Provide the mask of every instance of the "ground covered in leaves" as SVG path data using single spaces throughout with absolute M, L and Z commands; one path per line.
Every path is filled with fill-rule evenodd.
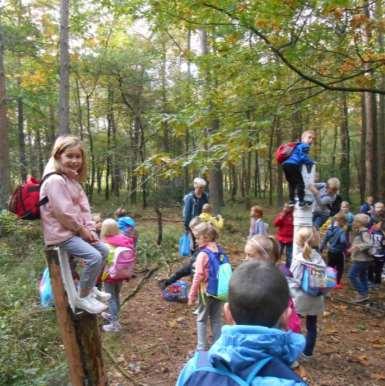
M 163 300 L 157 282 L 161 278 L 167 277 L 169 268 L 163 267 L 151 275 L 147 280 L 141 281 L 145 275 L 149 276 L 149 271 L 138 273 L 137 277 L 124 287 L 122 298 L 128 297 L 140 282 L 144 285 L 123 305 L 121 315 L 122 331 L 117 334 L 103 334 L 104 346 L 108 348 L 110 355 L 105 359 L 111 386 L 136 385 L 163 386 L 174 385 L 181 367 L 192 353 L 196 342 L 193 309 L 184 304 L 170 303 Z M 360 385 L 370 386 L 385 385 L 385 284 L 382 285 L 381 290 L 371 293 L 372 302 L 365 305 L 353 305 L 346 302 L 354 296 L 346 281 L 343 289 L 333 292 L 327 300 L 326 311 L 319 324 L 319 332 L 315 355 L 311 361 L 302 364 L 299 370 L 311 385 Z M 234 250 L 230 252 L 234 265 L 240 264 L 241 251 Z M 177 268 L 179 264 L 175 264 L 171 269 Z

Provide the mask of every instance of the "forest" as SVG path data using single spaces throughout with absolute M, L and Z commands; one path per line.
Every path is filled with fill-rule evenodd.
M 355 207 L 370 195 L 379 201 L 385 200 L 385 0 L 0 0 L 0 286 L 7 289 L 0 300 L 0 336 L 5 343 L 0 349 L 0 356 L 9 360 L 0 365 L 0 385 L 63 385 L 63 353 L 56 351 L 59 344 L 53 313 L 42 312 L 38 308 L 36 284 L 44 266 L 43 238 L 38 224 L 17 220 L 5 210 L 11 193 L 29 174 L 40 179 L 57 135 L 73 134 L 81 138 L 87 149 L 88 175 L 84 187 L 94 211 L 110 216 L 118 206 L 126 207 L 138 221 L 141 237 L 138 248 L 142 273 L 155 267 L 169 272 L 177 261 L 177 236 L 182 232 L 181 209 L 183 195 L 191 190 L 194 177 L 203 176 L 207 181 L 210 201 L 216 211 L 228 218 L 224 243 L 240 261 L 250 206 L 255 202 L 267 208 L 267 220 L 286 202 L 287 190 L 282 170 L 275 160 L 275 150 L 282 143 L 298 140 L 305 129 L 316 133 L 311 151 L 321 182 L 332 176 L 340 178 L 342 197 Z M 169 385 L 175 382 L 178 368 L 163 364 L 177 356 L 178 366 L 184 362 L 186 351 L 180 347 L 165 358 L 151 377 L 148 363 L 154 363 L 150 337 L 145 346 L 149 362 L 140 370 L 137 365 L 141 353 L 133 349 L 111 362 L 119 365 L 130 362 L 128 373 L 146 375 L 137 383 L 131 380 L 120 381 L 116 371 L 112 375 L 117 384 Z M 381 322 L 363 322 L 352 328 L 353 339 L 359 331 L 367 334 L 376 359 L 372 364 L 370 356 L 351 354 L 349 374 L 340 378 L 336 368 L 319 384 L 322 369 L 312 369 L 309 376 L 314 385 L 365 384 L 368 368 L 379 359 L 375 354 L 385 346 L 382 336 L 377 340 L 367 332 L 371 327 L 375 332 Z M 149 313 L 172 313 L 164 324 L 182 334 L 191 313 L 178 305 L 177 312 L 169 304 L 150 310 L 151 294 L 156 293 L 156 283 L 143 301 Z M 385 379 L 381 369 L 370 370 L 372 385 L 380 385 Z M 346 305 L 333 305 L 338 322 L 343 324 Z M 113 351 L 120 345 L 118 339 L 106 338 L 106 345 Z M 162 212 L 164 223 L 163 238 L 157 223 Z M 328 328 L 332 341 L 343 332 Z M 38 334 L 42 324 L 48 326 L 44 340 Z M 24 340 L 24 349 L 16 349 L 17 342 Z M 137 307 L 142 307 L 139 300 L 134 300 Z M 354 312 L 346 316 L 355 319 Z

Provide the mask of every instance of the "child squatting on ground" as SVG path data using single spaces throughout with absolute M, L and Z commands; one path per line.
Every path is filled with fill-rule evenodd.
M 118 223 L 113 219 L 107 219 L 103 221 L 101 229 L 101 239 L 109 245 L 111 250 L 107 260 L 106 268 L 108 267 L 110 257 L 113 258 L 115 253 L 115 248 L 121 247 L 126 248 L 131 252 L 131 259 L 129 267 L 124 267 L 129 269 L 129 273 L 132 275 L 136 257 L 135 250 L 135 238 L 127 236 L 120 231 L 118 227 Z M 111 297 L 108 302 L 109 310 L 108 308 L 108 313 L 104 312 L 101 314 L 103 318 L 110 322 L 102 327 L 104 331 L 111 332 L 118 332 L 121 328 L 119 321 L 120 301 L 120 291 L 124 280 L 128 280 L 129 277 L 117 279 L 111 278 L 106 269 L 104 270 L 102 277 L 105 291 L 111 295 Z
M 221 248 L 216 242 L 218 234 L 214 227 L 207 223 L 202 223 L 193 228 L 194 235 L 200 251 L 197 256 L 195 263 L 195 271 L 190 291 L 188 297 L 188 304 L 193 306 L 199 297 L 197 316 L 197 350 L 207 350 L 209 346 L 208 344 L 207 333 L 208 322 L 210 321 L 212 336 L 212 342 L 215 342 L 219 337 L 222 325 L 222 316 L 223 302 L 207 294 L 207 287 L 209 275 L 210 263 L 210 259 L 209 254 L 214 254 L 216 258 L 221 252 Z
M 282 164 L 283 169 L 289 188 L 289 205 L 294 206 L 295 202 L 295 194 L 297 193 L 298 200 L 301 207 L 307 204 L 311 205 L 311 202 L 305 202 L 304 198 L 305 196 L 305 187 L 302 175 L 302 166 L 305 165 L 310 169 L 315 162 L 309 158 L 310 147 L 315 137 L 315 133 L 312 131 L 306 131 L 302 133 L 301 140 L 295 147 L 291 154 Z
M 251 261 L 241 264 L 234 272 L 230 281 L 229 300 L 224 307 L 225 320 L 229 325 L 223 327 L 220 337 L 213 345 L 208 352 L 196 352 L 180 373 L 176 386 L 211 386 L 218 385 L 235 386 L 241 384 L 250 384 L 262 386 L 297 386 L 307 384 L 289 368 L 302 352 L 304 345 L 304 339 L 302 335 L 285 330 L 287 322 L 287 307 L 289 300 L 289 292 L 286 280 L 279 270 L 270 262 Z
M 314 296 L 310 295 L 304 292 L 301 287 L 301 283 L 304 271 L 304 265 L 311 263 L 325 267 L 326 265 L 320 254 L 314 248 L 319 246 L 319 235 L 317 230 L 303 227 L 299 229 L 294 241 L 298 246 L 301 252 L 294 256 L 291 267 L 291 271 L 293 276 L 290 282 L 291 293 L 297 312 L 306 318 L 306 343 L 303 356 L 302 358 L 305 360 L 312 356 L 316 342 L 317 334 L 317 316 L 323 313 L 324 309 L 324 295 Z
M 105 259 L 109 252 L 108 248 L 104 243 L 100 242 L 96 233 L 95 224 L 92 220 L 88 199 L 80 183 L 85 180 L 87 167 L 84 148 L 80 140 L 74 136 L 62 136 L 57 138 L 53 147 L 50 159 L 44 171 L 44 175 L 54 172 L 61 173 L 51 175 L 43 181 L 40 191 L 40 199 L 47 197 L 48 203 L 40 207 L 45 245 L 50 246 L 55 245 L 67 252 L 69 256 L 80 257 L 85 264 L 80 277 L 79 296 L 76 307 L 83 309 L 90 313 L 100 313 L 108 307 L 100 301 L 107 301 L 110 295 L 100 291 L 95 287 L 96 281 L 101 271 Z

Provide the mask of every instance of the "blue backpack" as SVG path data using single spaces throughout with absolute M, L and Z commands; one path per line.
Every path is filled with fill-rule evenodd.
M 306 382 L 278 358 L 270 357 L 265 358 L 254 365 L 254 367 L 250 370 L 246 379 L 244 379 L 237 375 L 231 372 L 225 366 L 215 367 L 210 363 L 208 356 L 208 352 L 204 351 L 197 351 L 189 363 L 181 373 L 177 381 L 176 386 L 212 386 L 216 385 L 227 386 L 251 386 L 256 377 L 269 377 L 295 381 L 299 385 L 307 385 Z
M 232 268 L 228 258 L 224 253 L 224 252 L 220 247 L 218 252 L 214 252 L 207 248 L 203 248 L 200 252 L 205 252 L 209 258 L 209 263 L 208 282 L 206 292 L 206 294 L 215 298 L 222 301 L 227 301 L 230 281 L 232 273 Z

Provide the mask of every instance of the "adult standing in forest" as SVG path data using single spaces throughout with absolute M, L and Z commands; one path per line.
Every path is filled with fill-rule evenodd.
M 202 213 L 202 209 L 204 204 L 208 203 L 208 196 L 205 190 L 207 184 L 205 180 L 197 176 L 193 181 L 194 190 L 184 196 L 183 203 L 183 219 L 185 230 L 189 232 L 189 223 L 193 218 L 198 216 Z

